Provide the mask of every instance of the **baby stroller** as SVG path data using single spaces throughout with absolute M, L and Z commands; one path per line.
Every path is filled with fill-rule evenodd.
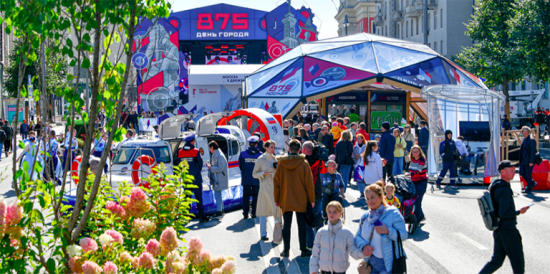
M 408 226 L 408 230 L 409 234 L 413 234 L 417 227 L 417 217 L 414 212 L 415 212 L 416 191 L 416 187 L 410 178 L 406 176 L 402 175 L 396 175 L 394 182 L 396 188 L 395 192 L 398 197 L 402 201 L 400 211 L 403 216 L 405 221 Z

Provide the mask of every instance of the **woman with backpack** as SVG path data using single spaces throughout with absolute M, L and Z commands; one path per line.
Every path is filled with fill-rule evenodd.
M 336 163 L 338 164 L 340 173 L 342 175 L 344 183 L 344 190 L 346 190 L 349 182 L 350 173 L 352 165 L 355 163 L 352 157 L 353 153 L 353 145 L 351 141 L 352 137 L 351 138 L 352 133 L 348 130 L 346 130 L 342 133 L 341 140 L 337 144 L 335 149 Z
M 355 236 L 355 245 L 369 258 L 359 265 L 360 268 L 371 268 L 373 273 L 392 273 L 394 260 L 394 256 L 400 258 L 400 253 L 396 247 L 394 252 L 394 246 L 398 247 L 398 236 L 401 241 L 407 240 L 408 235 L 404 219 L 399 210 L 395 207 L 387 204 L 382 188 L 376 184 L 372 184 L 367 187 L 364 194 L 370 209 L 360 219 L 360 223 L 359 228 Z M 402 256 L 406 256 L 403 250 Z

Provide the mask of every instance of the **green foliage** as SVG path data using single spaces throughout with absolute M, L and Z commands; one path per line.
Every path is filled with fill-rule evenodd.
M 509 81 L 516 81 L 520 80 L 525 76 L 525 72 L 522 67 L 523 61 L 514 41 L 510 36 L 510 21 L 515 16 L 514 1 L 489 0 L 485 1 L 477 1 L 474 14 L 467 26 L 466 34 L 471 37 L 474 42 L 472 47 L 464 48 L 462 52 L 457 56 L 458 61 L 469 71 L 478 76 L 486 79 L 486 86 L 502 85 L 507 96 L 507 85 Z
M 525 0 L 519 2 L 515 5 L 516 13 L 510 22 L 511 28 L 511 36 L 519 50 L 517 51 L 521 52 L 522 68 L 530 78 L 538 82 L 546 82 L 550 81 L 550 59 L 548 55 L 550 51 L 550 2 L 542 0 Z

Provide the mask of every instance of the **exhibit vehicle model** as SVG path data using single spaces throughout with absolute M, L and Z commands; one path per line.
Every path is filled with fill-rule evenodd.
M 195 134 L 195 148 L 199 150 L 204 163 L 202 168 L 203 188 L 203 199 L 206 214 L 215 213 L 216 209 L 213 192 L 209 181 L 207 164 L 211 157 L 208 145 L 211 141 L 216 141 L 227 159 L 228 167 L 229 189 L 225 190 L 222 194 L 226 211 L 241 206 L 242 193 L 241 182 L 241 175 L 238 163 L 240 152 L 246 150 L 248 146 L 247 139 L 255 132 L 259 132 L 264 141 L 271 139 L 283 143 L 284 137 L 280 121 L 266 111 L 259 109 L 242 109 L 232 112 L 210 114 L 198 120 L 195 131 L 182 131 L 182 125 L 189 118 L 187 114 L 170 117 L 162 122 L 158 130 L 158 138 L 151 135 L 147 136 L 143 135 L 134 140 L 123 142 L 118 148 L 111 167 L 106 175 L 113 189 L 117 189 L 120 182 L 129 181 L 147 187 L 147 183 L 139 179 L 154 173 L 153 167 L 164 163 L 167 174 L 173 174 L 173 166 L 179 162 L 178 151 L 186 145 L 184 139 L 191 134 Z M 74 197 L 76 189 L 67 194 Z M 276 153 L 281 154 L 283 149 L 278 149 Z M 196 213 L 195 204 L 191 211 Z M 71 200 L 69 196 L 69 204 L 75 204 Z

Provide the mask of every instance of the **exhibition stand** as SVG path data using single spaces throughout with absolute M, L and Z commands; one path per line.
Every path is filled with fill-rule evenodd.
M 453 131 L 453 141 L 461 134 L 464 138 L 464 142 L 469 148 L 469 154 L 467 160 L 470 160 L 470 168 L 473 174 L 468 176 L 458 175 L 464 179 L 468 178 L 475 183 L 488 182 L 492 176 L 498 176 L 497 166 L 500 161 L 500 132 L 501 128 L 500 119 L 504 104 L 505 98 L 503 94 L 486 89 L 465 86 L 447 85 L 436 85 L 422 88 L 421 97 L 427 101 L 428 113 L 429 144 L 428 155 L 428 176 L 438 176 L 443 166 L 439 150 L 439 145 L 445 138 L 444 134 L 447 129 Z

